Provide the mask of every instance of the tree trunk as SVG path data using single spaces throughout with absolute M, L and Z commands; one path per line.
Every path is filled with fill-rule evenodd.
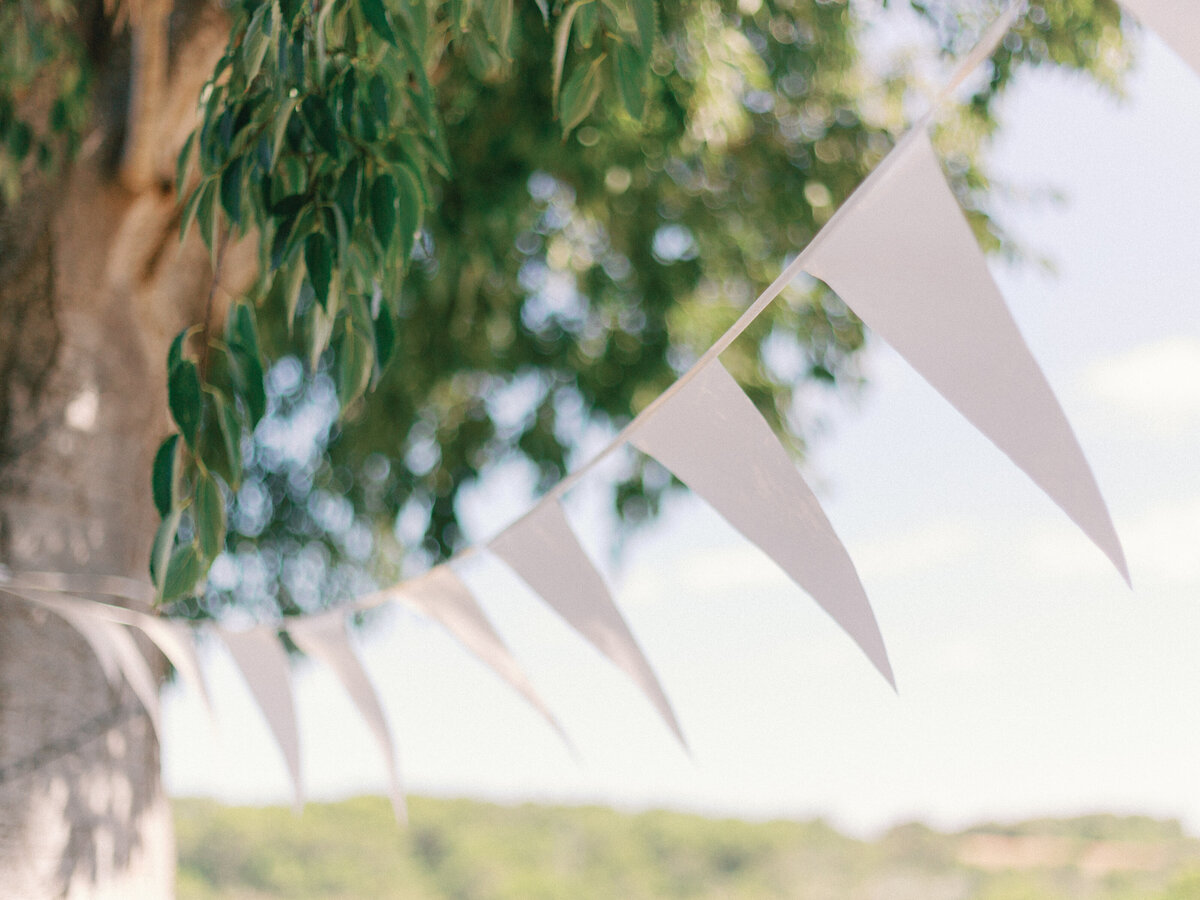
M 213 280 L 206 250 L 196 240 L 178 244 L 179 215 L 173 180 L 174 157 L 195 116 L 196 97 L 224 42 L 224 24 L 205 4 L 142 2 L 131 37 L 116 38 L 98 59 L 96 127 L 71 171 L 50 181 L 28 172 L 17 208 L 0 210 L 0 562 L 11 569 L 146 577 L 149 546 L 158 521 L 150 498 L 149 475 L 154 449 L 165 434 L 165 353 L 177 330 L 201 319 Z M 64 620 L 0 595 L 0 900 L 51 897 L 160 898 L 173 894 L 174 859 L 169 805 L 161 787 L 158 743 L 149 719 L 127 687 L 112 688 L 87 644 Z M 226 286 L 235 289 L 247 270 L 246 251 L 237 249 L 221 268 Z

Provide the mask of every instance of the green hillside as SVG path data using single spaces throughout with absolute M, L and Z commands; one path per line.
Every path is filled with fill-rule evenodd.
M 179 863 L 178 900 L 437 898 L 537 900 L 541 898 L 798 898 L 820 900 L 1042 900 L 1061 897 L 1094 900 L 1193 900 L 1200 897 L 1200 840 L 1184 835 L 1178 824 L 1137 817 L 1104 816 L 983 826 L 947 835 L 918 824 L 902 825 L 872 843 L 848 838 L 820 821 L 751 823 L 664 812 L 628 814 L 597 807 L 499 806 L 463 800 L 410 799 L 411 825 L 400 829 L 383 799 L 361 798 L 334 804 L 309 804 L 299 818 L 286 808 L 226 807 L 211 801 L 180 800 L 175 803 Z

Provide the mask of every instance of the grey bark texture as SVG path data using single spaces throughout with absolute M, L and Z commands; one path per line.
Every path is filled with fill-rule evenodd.
M 0 210 L 0 563 L 12 569 L 146 578 L 149 547 L 157 522 L 148 487 L 153 452 L 169 428 L 165 410 L 165 353 L 173 334 L 203 317 L 213 284 L 208 252 L 194 239 L 181 246 L 173 160 L 194 120 L 198 92 L 223 47 L 225 22 L 207 3 L 140 0 L 125 34 L 98 33 L 96 124 L 74 166 L 51 181 L 29 172 L 17 207 Z M 158 743 L 149 719 L 126 686 L 110 685 L 85 640 L 59 617 L 0 594 L 0 900 L 52 898 L 161 898 L 173 895 L 174 855 L 169 806 L 161 785 Z M 235 246 L 224 261 L 215 307 L 243 285 L 252 254 Z M 98 3 L 82 3 L 80 16 L 107 26 Z

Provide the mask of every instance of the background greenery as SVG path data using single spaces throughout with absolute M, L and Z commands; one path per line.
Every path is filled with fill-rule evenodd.
M 631 814 L 598 807 L 500 806 L 465 800 L 410 798 L 411 825 L 400 828 L 383 798 L 360 798 L 332 804 L 309 804 L 299 818 L 286 808 L 225 807 L 210 800 L 178 800 L 175 804 L 179 860 L 179 900 L 257 900 L 261 898 L 479 898 L 730 898 L 809 898 L 827 900 L 1049 900 L 1062 897 L 1095 900 L 1190 900 L 1200 895 L 1200 841 L 1183 833 L 1178 822 L 1106 815 L 981 826 L 950 834 L 916 823 L 897 826 L 875 841 L 854 840 L 821 821 L 750 823 L 659 811 Z

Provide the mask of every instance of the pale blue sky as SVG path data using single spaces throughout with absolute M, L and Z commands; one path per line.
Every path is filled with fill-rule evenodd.
M 676 807 L 737 816 L 825 817 L 859 834 L 915 817 L 942 825 L 1100 810 L 1177 816 L 1200 832 L 1200 487 L 1200 215 L 1200 79 L 1147 34 L 1123 105 L 1064 75 L 1038 73 L 1007 101 L 996 165 L 1016 183 L 1062 189 L 1069 201 L 1056 209 L 1014 205 L 1008 219 L 1020 238 L 1056 261 L 1058 276 L 993 267 L 1014 314 L 1068 414 L 1097 476 L 1129 558 L 1134 592 L 1052 503 L 884 346 L 873 346 L 866 365 L 871 385 L 853 406 L 814 395 L 832 421 L 804 470 L 858 566 L 887 642 L 900 690 L 898 697 L 816 605 L 700 502 L 680 497 L 654 529 L 634 540 L 611 578 L 616 596 L 671 699 L 693 752 L 689 759 L 638 692 L 494 563 L 464 570 L 531 677 L 581 751 L 576 762 L 537 715 L 434 626 L 400 612 L 362 635 L 362 646 L 394 727 L 408 790 L 502 799 Z M 205 654 L 221 733 L 211 734 L 194 696 L 168 691 L 164 759 L 168 789 L 175 794 L 212 794 L 233 802 L 288 802 L 285 768 L 229 661 L 213 647 Z M 331 677 L 308 664 L 297 675 L 308 791 L 318 798 L 384 790 L 385 778 L 372 740 Z M 568 508 L 587 542 L 597 534 L 585 497 Z M 483 518 L 521 490 L 499 485 L 474 514 Z

